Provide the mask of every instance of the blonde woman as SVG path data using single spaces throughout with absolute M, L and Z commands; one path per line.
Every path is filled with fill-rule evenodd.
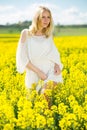
M 54 44 L 52 35 L 53 27 L 53 21 L 52 17 L 51 12 L 48 8 L 41 6 L 40 6 L 36 12 L 32 21 L 32 23 L 29 29 L 24 29 L 21 33 L 20 39 L 18 44 L 16 58 L 17 71 L 20 73 L 22 73 L 25 71 L 26 71 L 25 82 L 27 88 L 29 88 L 31 87 L 33 83 L 37 83 L 40 79 L 44 81 L 44 85 L 45 84 L 50 80 L 52 80 L 54 83 L 63 82 L 61 71 L 62 69 L 62 64 L 60 60 L 60 55 Z

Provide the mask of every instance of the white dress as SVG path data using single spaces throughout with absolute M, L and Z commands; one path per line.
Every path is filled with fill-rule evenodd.
M 26 43 L 21 43 L 19 39 L 19 41 L 17 49 L 16 57 L 16 61 L 17 71 L 20 73 L 24 73 L 22 72 L 26 71 L 25 82 L 27 88 L 30 88 L 32 84 L 33 83 L 38 82 L 40 78 L 39 78 L 37 74 L 31 70 L 27 69 L 26 67 L 27 63 L 28 65 L 29 59 L 33 65 L 34 64 L 37 67 L 41 69 L 46 75 L 47 73 L 48 78 L 44 81 L 45 83 L 50 80 L 57 82 L 63 82 L 62 75 L 63 74 L 57 75 L 55 75 L 54 72 L 54 64 L 57 63 L 62 71 L 63 66 L 60 60 L 60 55 L 57 49 L 54 44 L 52 37 L 53 36 L 51 36 L 47 38 L 46 39 L 45 35 L 43 36 L 27 36 L 27 38 L 25 42 Z

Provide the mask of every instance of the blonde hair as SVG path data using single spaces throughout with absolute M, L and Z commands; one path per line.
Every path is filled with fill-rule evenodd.
M 53 29 L 53 19 L 51 13 L 51 12 L 48 8 L 43 6 L 39 6 L 39 7 L 34 16 L 32 22 L 31 26 L 29 28 L 29 35 L 35 35 L 39 28 L 40 27 L 39 23 L 42 13 L 45 11 L 49 12 L 50 16 L 50 23 L 49 23 L 48 27 L 43 29 L 42 32 L 46 37 L 50 37 L 48 36 L 52 35 Z

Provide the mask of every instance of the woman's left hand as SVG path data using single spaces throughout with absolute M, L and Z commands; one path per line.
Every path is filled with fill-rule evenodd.
M 55 63 L 54 68 L 54 73 L 55 75 L 59 75 L 61 72 L 59 65 Z

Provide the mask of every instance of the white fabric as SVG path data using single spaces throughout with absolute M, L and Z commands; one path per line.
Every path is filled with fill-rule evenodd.
M 27 37 L 27 39 L 25 43 L 21 43 L 19 40 L 19 42 L 17 50 L 16 60 L 17 70 L 19 73 L 23 73 L 24 71 L 25 70 L 26 70 L 25 83 L 28 89 L 29 88 L 30 88 L 32 84 L 33 83 L 38 82 L 39 78 L 36 73 L 31 70 L 27 69 L 25 69 L 27 64 L 28 64 L 29 60 L 30 60 L 32 64 L 33 64 L 39 68 L 46 74 L 47 74 L 48 78 L 43 82 L 47 82 L 48 80 L 52 80 L 58 82 L 63 82 L 62 76 L 61 74 L 59 75 L 54 75 L 54 64 L 57 63 L 60 67 L 61 71 L 63 67 L 63 66 L 60 60 L 60 55 L 54 44 L 52 37 L 51 35 L 49 38 L 47 38 L 44 36 L 29 36 L 31 37 Z
M 16 55 L 16 62 L 17 70 L 19 73 L 23 73 L 25 69 L 25 67 L 28 63 L 29 61 L 28 52 L 27 48 L 28 50 L 27 45 L 27 40 L 25 43 L 21 43 L 19 39 L 19 41 Z

